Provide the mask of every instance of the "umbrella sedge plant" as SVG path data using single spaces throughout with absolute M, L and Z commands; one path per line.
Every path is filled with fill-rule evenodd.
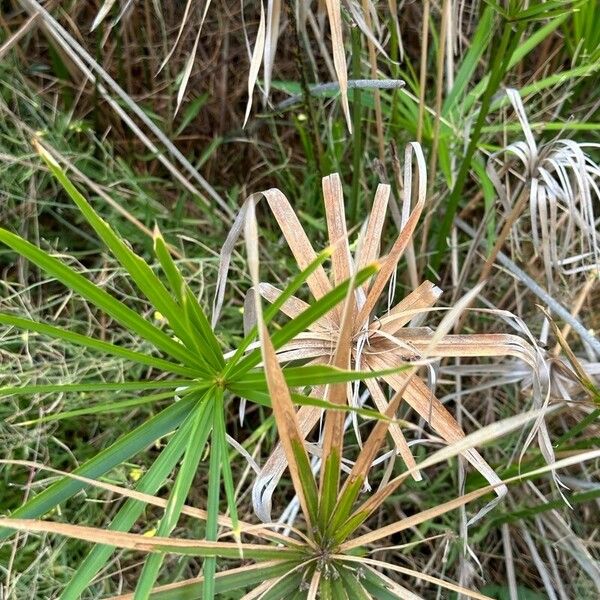
M 166 408 L 157 408 L 156 414 L 82 464 L 74 473 L 79 479 L 64 476 L 27 501 L 12 514 L 12 518 L 35 518 L 43 516 L 87 487 L 82 478 L 98 479 L 166 436 L 171 436 L 156 460 L 137 482 L 136 489 L 141 494 L 156 494 L 176 472 L 174 482 L 157 529 L 157 536 L 168 536 L 177 524 L 206 447 L 210 447 L 205 538 L 214 540 L 217 532 L 221 490 L 224 489 L 234 534 L 239 535 L 233 478 L 228 457 L 225 424 L 225 402 L 234 395 L 268 406 L 270 402 L 259 350 L 251 348 L 257 332 L 252 329 L 233 352 L 225 352 L 200 303 L 171 256 L 171 249 L 157 229 L 154 234 L 154 251 L 162 273 L 162 278 L 103 220 L 71 182 L 62 168 L 38 140 L 33 144 L 50 171 L 140 292 L 140 301 L 149 303 L 164 316 L 167 328 L 161 329 L 123 302 L 56 257 L 6 229 L 0 228 L 0 242 L 85 299 L 121 326 L 150 345 L 152 351 L 140 352 L 97 338 L 4 311 L 0 312 L 0 325 L 33 333 L 121 358 L 128 364 L 149 367 L 154 378 L 119 382 L 89 382 L 0 387 L 0 397 L 46 393 L 111 393 L 115 399 L 101 410 L 116 413 L 134 406 L 173 399 Z M 273 337 L 274 347 L 280 348 L 338 304 L 347 295 L 349 287 L 360 285 L 376 272 L 376 265 L 366 265 L 354 279 L 343 282 L 278 330 Z M 108 561 L 114 549 L 111 545 L 97 545 L 85 558 L 61 595 L 64 600 L 78 598 Z M 324 366 L 317 369 L 300 366 L 286 370 L 287 381 L 295 387 L 351 380 L 371 375 Z M 332 250 L 327 249 L 312 260 L 290 283 L 279 299 L 264 316 L 269 323 L 281 306 L 330 255 Z M 114 532 L 129 531 L 143 512 L 144 504 L 130 498 L 117 512 L 107 529 Z M 160 571 L 163 555 L 155 554 L 148 557 L 138 580 L 136 598 L 146 598 Z M 92 404 L 89 408 L 47 415 L 24 424 L 72 418 L 99 411 Z M 207 598 L 212 594 L 215 568 L 214 557 L 203 562 Z M 327 401 L 294 393 L 294 402 L 328 407 Z M 383 418 L 376 411 L 364 410 L 362 414 L 375 418 Z M 12 531 L 1 527 L 0 539 L 5 539 Z M 148 393 L 131 399 L 131 394 Z
M 14 518 L 0 519 L 0 526 L 15 530 L 53 533 L 94 543 L 96 548 L 120 548 L 148 554 L 145 566 L 170 554 L 203 557 L 205 566 L 204 576 L 146 589 L 143 597 L 164 600 L 236 596 L 244 600 L 307 599 L 384 599 L 418 600 L 422 598 L 405 583 L 398 583 L 398 576 L 428 582 L 446 593 L 452 592 L 480 600 L 489 600 L 488 596 L 450 581 L 371 557 L 372 546 L 393 535 L 434 519 L 486 496 L 501 486 L 600 458 L 600 451 L 574 453 L 559 461 L 503 481 L 498 481 L 399 520 L 365 531 L 363 526 L 369 517 L 382 509 L 392 494 L 413 475 L 518 429 L 544 414 L 544 409 L 521 414 L 487 426 L 435 452 L 419 464 L 392 478 L 364 501 L 358 495 L 373 466 L 373 459 L 383 446 L 404 391 L 397 391 L 387 406 L 384 419 L 376 419 L 349 473 L 344 480 L 341 459 L 344 453 L 343 412 L 352 409 L 347 403 L 346 380 L 329 383 L 325 411 L 321 468 L 316 477 L 312 470 L 289 381 L 279 362 L 274 340 L 280 330 L 271 336 L 265 323 L 273 312 L 271 307 L 263 314 L 259 294 L 254 299 L 261 358 L 277 431 L 286 459 L 293 486 L 301 507 L 302 519 L 286 533 L 279 533 L 273 525 L 258 525 L 180 504 L 180 512 L 206 523 L 207 538 L 203 539 L 183 539 L 160 535 L 153 537 L 119 531 L 33 519 Z M 340 306 L 341 332 L 335 348 L 335 364 L 341 373 L 348 367 L 351 348 L 350 335 L 356 286 L 347 284 Z M 171 502 L 137 490 L 124 489 L 74 473 L 64 475 L 65 480 L 98 487 L 127 497 L 129 501 L 168 509 Z M 252 282 L 258 283 L 257 232 L 253 200 L 247 206 L 245 229 Z M 208 537 L 210 520 L 221 528 L 221 535 Z M 118 600 L 133 600 L 141 595 L 138 591 L 119 596 Z M 227 561 L 226 566 L 215 575 L 216 558 Z M 410 366 L 405 372 L 409 381 L 415 374 L 418 366 Z M 360 279 L 360 271 L 351 280 L 355 285 Z
M 490 600 L 489 596 L 446 580 L 395 564 L 370 558 L 372 545 L 403 531 L 434 519 L 486 496 L 497 487 L 538 477 L 555 470 L 567 468 L 600 459 L 600 450 L 569 453 L 566 458 L 475 490 L 365 533 L 360 533 L 361 525 L 369 515 L 381 509 L 392 488 L 397 490 L 414 472 L 420 472 L 520 428 L 544 411 L 531 411 L 489 425 L 434 453 L 413 468 L 394 478 L 366 502 L 356 502 L 357 491 L 371 469 L 371 459 L 384 442 L 390 421 L 378 420 L 368 436 L 351 472 L 343 483 L 338 459 L 345 447 L 333 437 L 343 406 L 326 409 L 325 424 L 326 440 L 334 440 L 326 447 L 319 480 L 313 475 L 299 425 L 293 399 L 267 328 L 261 319 L 261 349 L 277 430 L 285 451 L 294 488 L 300 500 L 303 522 L 285 534 L 239 520 L 234 524 L 231 518 L 221 515 L 216 519 L 223 532 L 218 540 L 155 537 L 43 520 L 6 518 L 0 520 L 0 526 L 20 531 L 52 533 L 97 544 L 145 553 L 152 557 L 173 554 L 202 557 L 207 561 L 219 558 L 230 562 L 243 559 L 243 565 L 227 566 L 211 579 L 204 576 L 156 587 L 147 594 L 152 600 L 199 599 L 220 595 L 248 600 L 303 599 L 394 600 L 418 600 L 423 598 L 397 581 L 398 575 L 432 584 L 445 593 L 455 592 L 479 600 Z M 65 478 L 120 494 L 135 502 L 165 508 L 168 503 L 158 497 L 72 474 L 64 474 Z M 197 520 L 208 522 L 208 512 L 184 505 L 181 512 Z M 230 542 L 221 538 L 237 536 L 252 537 L 254 542 Z M 390 415 L 402 396 L 397 393 L 390 403 Z M 127 593 L 112 600 L 133 600 L 137 594 Z M 342 388 L 339 398 L 345 398 L 344 383 L 336 383 L 331 388 Z M 20 460 L 23 466 L 45 467 Z

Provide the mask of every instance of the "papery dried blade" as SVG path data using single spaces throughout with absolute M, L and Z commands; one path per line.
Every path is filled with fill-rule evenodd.
M 140 534 L 128 533 L 93 527 L 58 522 L 29 519 L 0 518 L 0 526 L 19 531 L 40 532 L 52 533 L 96 544 L 100 543 L 111 546 L 143 552 L 156 552 L 208 557 L 217 556 L 235 559 L 239 558 L 239 544 L 232 542 L 222 542 L 164 537 L 151 537 Z M 299 558 L 304 554 L 302 550 L 255 544 L 243 544 L 246 557 L 258 559 Z
M 423 511 L 397 522 L 345 542 L 339 549 L 344 552 L 363 545 L 369 544 L 439 516 L 466 504 L 489 493 L 499 487 L 530 477 L 582 462 L 594 459 L 600 455 L 600 450 L 595 450 L 568 457 L 556 462 L 484 487 Z M 539 416 L 542 411 L 531 411 L 531 412 L 517 415 L 489 425 L 438 451 L 417 465 L 418 469 L 424 469 L 447 460 L 470 449 L 511 432 Z M 404 473 L 388 483 L 387 490 L 379 491 L 368 499 L 355 513 L 356 516 L 363 512 L 367 516 L 406 479 L 410 473 Z
M 173 115 L 175 117 L 179 111 L 184 98 L 195 61 L 202 28 L 199 28 L 192 49 L 187 58 L 178 89 L 175 109 Z
M 434 333 L 423 335 L 413 336 L 410 329 L 402 337 L 403 341 L 410 343 L 423 358 L 440 357 L 490 357 L 513 356 L 521 360 L 534 370 L 537 368 L 537 356 L 533 348 L 520 337 L 510 334 L 457 334 L 447 335 L 434 345 L 430 341 Z
M 398 332 L 416 316 L 414 311 L 421 309 L 428 309 L 435 305 L 442 293 L 442 290 L 430 281 L 424 281 L 414 290 L 409 293 L 404 299 L 394 306 L 386 316 L 374 322 L 373 325 L 376 329 L 379 325 L 384 332 L 394 335 Z
M 411 469 L 416 466 L 415 460 L 399 425 L 395 424 L 391 424 L 389 430 L 390 435 L 396 447 L 397 451 L 400 455 L 408 468 Z M 389 407 L 387 400 L 378 382 L 374 379 L 366 379 L 365 383 L 371 394 L 372 399 L 380 412 L 386 414 Z M 417 482 L 423 479 L 418 471 L 412 475 Z
M 178 112 L 184 97 L 195 60 L 202 29 L 212 0 L 205 0 L 204 7 L 202 11 L 202 14 L 194 44 L 192 50 L 189 54 L 185 65 L 178 91 L 174 116 Z M 182 23 L 179 32 L 178 37 L 169 55 L 159 70 L 159 72 L 169 59 L 176 46 L 182 31 L 184 23 Z M 186 7 L 186 11 L 189 10 L 190 1 Z
M 385 58 L 389 59 L 389 58 L 383 47 L 375 35 L 375 33 L 372 29 L 373 26 L 369 27 L 368 23 L 377 18 L 377 14 L 376 9 L 372 3 L 370 3 L 371 13 L 368 20 L 358 6 L 358 3 L 351 2 L 347 2 L 347 6 L 356 24 L 362 32 L 373 45 Z
M 300 269 L 303 270 L 311 264 L 317 257 L 307 235 L 288 200 L 282 192 L 275 188 L 262 192 L 289 246 Z M 333 288 L 322 265 L 307 278 L 307 283 L 315 299 L 319 299 Z
M 304 515 L 309 525 L 315 522 L 317 511 L 317 492 L 308 457 L 290 393 L 267 330 L 263 325 L 261 331 L 261 343 L 265 373 L 270 394 L 273 411 L 277 425 L 280 440 L 284 450 L 295 490 L 299 498 Z
M 248 205 L 249 199 L 246 199 L 235 218 L 221 249 L 219 257 L 219 263 L 215 291 L 211 321 L 212 328 L 215 327 L 219 319 L 225 295 L 225 289 L 227 282 L 231 260 L 235 246 L 242 233 L 248 209 Z
M 324 529 L 327 525 L 339 490 L 340 470 L 343 449 L 344 427 L 345 415 L 343 411 L 331 411 L 326 411 L 323 438 L 323 457 L 321 465 L 319 517 L 320 526 Z M 346 298 L 341 322 L 341 326 L 333 360 L 333 365 L 343 370 L 348 370 L 350 366 L 355 309 L 355 301 L 354 286 L 352 285 Z M 348 400 L 348 388 L 346 383 L 329 384 L 326 398 L 329 402 L 339 405 L 345 405 Z
M 269 96 L 274 61 L 279 35 L 281 16 L 281 0 L 268 0 L 267 5 L 266 33 L 265 38 L 263 67 L 264 73 L 264 101 L 266 102 Z
M 336 73 L 340 87 L 342 106 L 346 119 L 349 132 L 352 133 L 352 123 L 348 100 L 347 66 L 342 31 L 342 27 L 341 8 L 339 0 L 325 0 L 328 16 L 331 34 L 331 38 L 334 64 Z
M 243 125 L 245 127 L 249 117 L 252 106 L 252 98 L 264 52 L 265 44 L 265 35 L 266 23 L 264 5 L 261 0 L 260 5 L 260 18 L 256 41 L 252 54 L 248 78 L 248 97 Z
M 332 258 L 333 284 L 336 286 L 349 279 L 352 274 L 353 268 L 348 241 L 348 234 L 346 225 L 342 184 L 339 174 L 335 173 L 323 178 L 322 187 L 330 245 L 333 249 Z
M 360 311 L 358 317 L 358 323 L 366 320 L 380 298 L 385 287 L 391 277 L 411 239 L 425 204 L 426 192 L 426 179 L 427 175 L 424 156 L 420 145 L 416 143 L 407 144 L 405 155 L 405 193 L 410 194 L 412 190 L 410 182 L 412 178 L 412 156 L 414 152 L 418 171 L 417 201 L 412 211 L 389 253 L 381 262 L 381 268 L 372 285 L 365 304 Z
M 156 74 L 158 75 L 169 61 L 175 50 L 180 40 L 189 16 L 192 0 L 187 0 L 186 4 L 178 31 L 176 38 L 170 50 L 166 56 L 163 60 Z
M 383 229 L 390 193 L 390 186 L 386 184 L 379 184 L 377 188 L 376 192 L 364 235 L 359 238 L 358 247 L 355 260 L 358 270 L 375 261 L 379 256 Z M 366 293 L 368 287 L 368 282 L 362 286 Z
M 274 188 L 252 195 L 245 200 L 234 221 L 220 252 L 218 276 L 213 304 L 213 311 L 211 323 L 215 326 L 218 320 L 222 308 L 229 269 L 235 245 L 243 231 L 247 217 L 249 204 L 258 202 L 261 197 L 265 198 L 295 258 L 300 270 L 304 270 L 316 260 L 317 256 L 306 234 L 285 195 L 279 190 Z M 317 300 L 333 289 L 323 268 L 321 264 L 307 278 L 307 285 Z M 254 285 L 260 284 L 257 279 Z
M 321 362 L 326 358 L 330 356 L 332 351 L 333 343 L 328 344 L 322 343 L 317 344 L 317 340 L 301 340 L 285 346 L 278 353 L 278 358 L 283 363 L 287 363 L 293 361 L 311 359 L 315 359 Z
M 456 442 L 466 437 L 456 420 L 434 395 L 420 378 L 414 377 L 409 380 L 405 372 L 400 372 L 396 374 L 385 376 L 384 380 L 396 391 L 402 391 L 403 397 L 419 416 L 429 423 L 433 430 L 450 443 Z M 499 478 L 495 472 L 481 456 L 474 449 L 470 449 L 465 452 L 465 457 L 490 483 L 495 484 L 499 482 Z M 379 370 L 391 367 L 382 358 L 373 356 L 370 360 L 370 367 Z M 499 486 L 495 491 L 500 497 L 506 493 L 506 487 Z
M 104 0 L 104 2 L 97 14 L 89 31 L 93 31 L 99 26 L 109 13 L 115 3 L 116 0 Z
M 319 585 L 322 573 L 320 569 L 315 569 L 312 577 L 310 583 L 309 588 L 307 591 L 307 600 L 315 600 L 319 589 Z
M 256 198 L 253 194 L 248 200 L 246 217 L 244 220 L 244 236 L 246 247 L 248 267 L 252 283 L 255 287 L 259 285 L 259 268 L 258 231 L 258 227 L 256 219 Z M 257 318 L 259 322 L 262 322 L 262 315 L 260 298 L 256 295 L 255 300 Z

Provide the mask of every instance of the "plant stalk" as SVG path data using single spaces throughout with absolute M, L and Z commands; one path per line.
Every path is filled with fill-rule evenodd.
M 437 234 L 436 248 L 431 260 L 431 268 L 436 272 L 440 266 L 447 237 L 450 231 L 467 179 L 471 166 L 471 162 L 477 148 L 482 129 L 490 109 L 492 99 L 500 84 L 507 70 L 512 55 L 519 41 L 524 28 L 524 24 L 519 24 L 517 31 L 513 33 L 511 21 L 505 20 L 501 39 L 497 51 L 493 52 L 492 67 L 490 77 L 482 99 L 481 106 L 467 149 L 450 196 L 444 208 L 444 216 Z
M 361 165 L 363 152 L 362 131 L 361 123 L 362 117 L 362 106 L 361 101 L 362 93 L 360 88 L 355 88 L 352 93 L 353 127 L 353 142 L 352 149 L 353 153 L 352 182 L 349 216 L 352 224 L 356 224 L 360 205 L 360 189 Z M 361 74 L 361 40 L 360 33 L 357 27 L 352 28 L 352 75 L 354 79 L 359 79 Z

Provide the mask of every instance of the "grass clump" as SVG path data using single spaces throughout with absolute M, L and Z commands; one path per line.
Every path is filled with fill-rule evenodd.
M 396 2 L 135 3 L 10 0 L 0 10 L 0 426 L 0 586 L 9 598 L 511 598 L 595 598 L 600 590 L 599 555 L 594 541 L 598 492 L 598 266 L 597 99 L 593 91 L 599 53 L 592 1 Z

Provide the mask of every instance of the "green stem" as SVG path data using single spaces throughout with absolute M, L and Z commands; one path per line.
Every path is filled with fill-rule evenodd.
M 288 0 L 285 4 L 289 18 L 293 28 L 295 38 L 292 47 L 292 52 L 296 67 L 300 76 L 300 81 L 303 97 L 303 102 L 307 117 L 310 133 L 312 137 L 317 161 L 316 168 L 322 176 L 324 173 L 324 156 L 320 138 L 319 131 L 308 79 L 308 69 L 303 57 L 301 45 L 299 25 L 297 21 L 294 3 Z
M 520 23 L 513 34 L 511 21 L 505 20 L 501 39 L 496 51 L 492 50 L 493 55 L 490 78 L 482 99 L 480 110 L 463 160 L 450 196 L 444 209 L 444 216 L 437 235 L 436 250 L 431 259 L 431 267 L 436 272 L 439 268 L 446 243 L 446 239 L 449 234 L 467 179 L 471 166 L 471 162 L 477 148 L 482 129 L 489 111 L 492 99 L 508 69 L 511 57 L 520 39 L 524 26 Z M 430 177 L 435 176 L 431 172 Z
M 509 512 L 504 512 L 492 518 L 492 524 L 497 526 L 506 523 L 511 523 L 525 519 L 529 519 L 546 511 L 560 509 L 565 507 L 565 501 L 561 497 L 541 504 L 532 505 Z M 572 494 L 567 498 L 571 505 L 589 502 L 600 497 L 600 489 L 593 489 Z

